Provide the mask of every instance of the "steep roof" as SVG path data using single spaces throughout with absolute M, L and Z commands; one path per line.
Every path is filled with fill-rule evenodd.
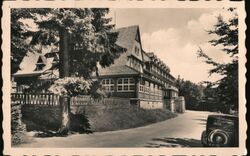
M 127 49 L 127 52 L 131 52 L 133 49 L 132 50 L 134 43 L 134 41 L 136 37 L 137 32 L 138 32 L 139 27 L 138 25 L 134 25 L 132 26 L 124 27 L 116 29 L 116 30 L 118 33 L 118 37 L 116 43 L 118 45 L 122 47 Z
M 150 57 L 148 55 L 145 51 L 142 51 L 144 62 L 148 62 L 151 61 Z
M 17 77 L 34 76 L 38 76 L 44 74 L 44 73 L 52 68 L 52 64 L 55 58 L 51 57 L 52 58 L 46 58 L 45 53 L 41 54 L 42 53 L 33 52 L 29 52 L 28 51 L 27 56 L 24 57 L 20 65 L 20 70 L 17 71 L 13 76 Z M 42 63 L 45 65 L 42 70 L 36 71 L 35 72 L 36 66 L 37 62 Z M 55 72 L 55 71 L 56 70 L 52 71 Z
M 99 69 L 99 72 L 100 76 L 107 76 L 105 75 L 109 76 L 126 75 L 135 75 L 140 74 L 139 72 L 125 65 L 121 65 L 123 66 L 111 66 L 107 68 L 103 68 Z

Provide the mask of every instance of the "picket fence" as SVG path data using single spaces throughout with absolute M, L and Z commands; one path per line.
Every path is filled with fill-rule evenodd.
M 49 93 L 32 94 L 16 93 L 12 93 L 11 96 L 11 103 L 14 104 L 19 104 L 40 105 L 57 106 L 60 104 L 59 101 L 60 96 L 55 94 Z M 75 97 L 72 97 L 70 100 L 71 105 L 85 105 L 89 104 L 91 100 L 90 96 L 79 96 Z

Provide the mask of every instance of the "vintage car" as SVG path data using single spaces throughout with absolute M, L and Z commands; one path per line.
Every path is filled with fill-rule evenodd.
M 207 119 L 206 129 L 202 134 L 201 141 L 204 147 L 236 147 L 238 146 L 239 138 L 239 131 L 238 118 L 237 116 L 223 115 L 209 115 Z

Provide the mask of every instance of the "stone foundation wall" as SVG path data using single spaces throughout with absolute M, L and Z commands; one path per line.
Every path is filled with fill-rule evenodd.
M 181 97 L 177 97 L 174 101 L 175 105 L 175 108 L 176 112 L 180 113 L 184 113 L 185 111 L 185 101 L 184 97 L 180 96 Z
M 26 125 L 28 131 L 33 130 L 57 130 L 60 128 L 62 115 L 61 114 L 61 110 L 60 106 L 56 106 L 40 105 L 31 105 L 29 104 L 25 105 L 26 104 L 22 105 L 22 120 Z
M 126 109 L 127 109 L 131 106 L 130 103 L 129 99 L 125 98 L 105 98 L 104 100 L 98 101 L 91 101 L 90 104 L 86 105 L 70 105 L 71 113 L 76 114 L 83 114 L 87 116 L 92 116 L 94 115 L 103 113 L 103 111 L 108 110 Z
M 172 112 L 183 113 L 185 112 L 185 101 L 184 97 L 180 96 L 181 97 L 177 97 L 172 99 L 165 99 L 164 102 L 164 107 Z

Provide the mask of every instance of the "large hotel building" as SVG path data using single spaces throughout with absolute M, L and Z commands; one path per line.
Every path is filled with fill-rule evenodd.
M 131 26 L 117 29 L 118 33 L 116 44 L 127 50 L 109 67 L 103 68 L 99 68 L 99 77 L 101 80 L 102 86 L 106 91 L 109 97 L 128 98 L 130 99 L 130 103 L 138 105 L 143 108 L 151 109 L 164 108 L 166 107 L 171 109 L 171 103 L 173 103 L 174 99 L 178 99 L 178 90 L 175 85 L 176 80 L 170 73 L 169 67 L 152 52 L 145 52 L 142 47 L 140 35 L 139 26 Z M 24 58 L 21 64 L 21 69 L 13 75 L 15 82 L 17 82 L 17 92 L 22 92 L 22 83 L 34 78 L 43 80 L 58 77 L 59 75 L 58 69 L 54 69 L 53 66 L 59 61 L 58 52 L 49 52 L 47 53 L 34 54 L 26 58 Z
M 161 108 L 171 99 L 178 97 L 178 90 L 175 85 L 176 79 L 170 74 L 170 70 L 168 66 L 159 59 L 154 53 L 150 52 L 145 52 L 142 47 L 140 35 L 139 26 L 128 26 L 130 27 L 119 28 L 118 31 L 119 32 L 117 41 L 116 43 L 120 46 L 128 50 L 113 62 L 115 63 L 109 67 L 100 69 L 99 77 L 102 79 L 102 85 L 109 94 L 114 97 L 121 97 L 130 98 L 131 103 L 139 105 L 144 108 Z

